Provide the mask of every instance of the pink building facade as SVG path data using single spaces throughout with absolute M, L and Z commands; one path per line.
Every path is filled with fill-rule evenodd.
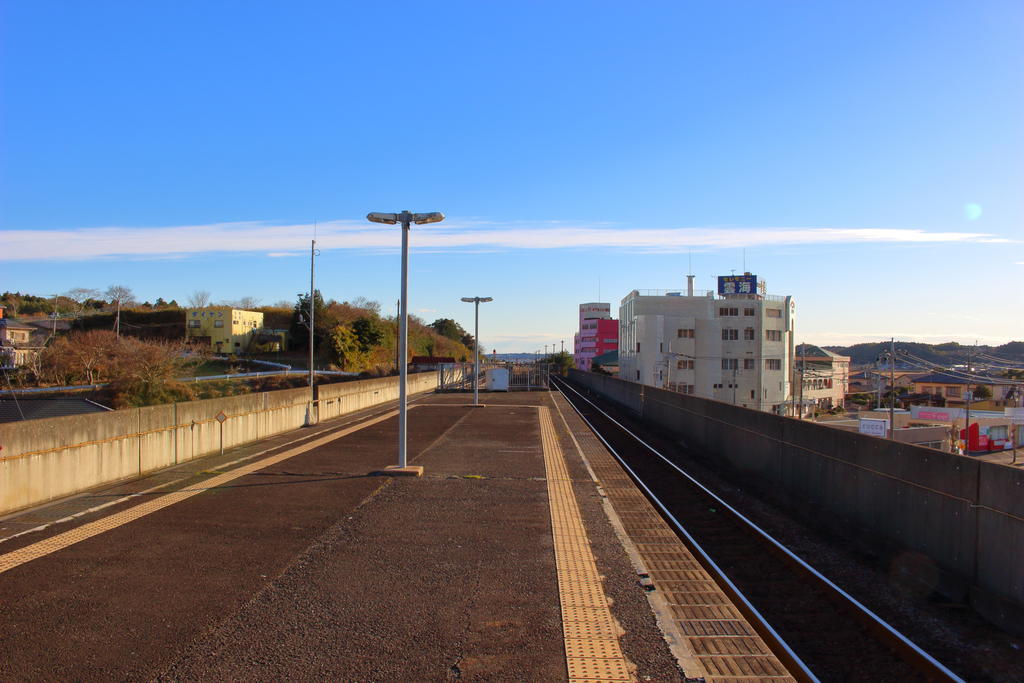
M 610 317 L 610 304 L 596 302 L 580 304 L 579 309 L 579 329 L 574 338 L 574 362 L 576 369 L 590 371 L 592 360 L 595 356 L 618 349 L 618 321 Z

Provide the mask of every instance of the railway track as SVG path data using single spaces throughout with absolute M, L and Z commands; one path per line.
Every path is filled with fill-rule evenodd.
M 560 391 L 612 453 L 741 610 L 780 659 L 785 660 L 796 677 L 807 680 L 908 681 L 915 680 L 963 680 L 869 610 L 684 471 L 678 450 L 643 439 L 630 417 L 589 398 L 562 380 L 553 380 L 554 388 Z

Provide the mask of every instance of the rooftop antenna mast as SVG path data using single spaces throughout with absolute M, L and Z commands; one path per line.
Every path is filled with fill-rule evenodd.
M 692 271 L 692 250 L 688 250 L 688 263 L 687 286 L 687 296 L 691 297 L 694 296 L 694 275 Z

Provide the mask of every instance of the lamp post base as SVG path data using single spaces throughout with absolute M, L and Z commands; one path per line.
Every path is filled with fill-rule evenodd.
M 412 465 L 404 467 L 394 465 L 385 467 L 385 468 L 375 473 L 380 476 L 391 476 L 396 477 L 403 476 L 418 477 L 423 475 L 424 468 L 421 466 Z

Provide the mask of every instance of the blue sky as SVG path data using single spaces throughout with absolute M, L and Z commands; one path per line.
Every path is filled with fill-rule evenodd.
M 529 351 L 573 337 L 580 301 L 618 301 L 632 289 L 680 289 L 691 261 L 698 288 L 713 288 L 715 276 L 748 269 L 767 282 L 769 292 L 796 297 L 799 340 L 828 345 L 886 338 L 1001 342 L 1024 339 L 1021 286 L 1024 269 L 1024 52 L 1020 48 L 1024 11 L 1020 2 L 445 2 L 338 3 L 176 2 L 6 2 L 0 3 L 0 288 L 48 295 L 77 287 L 131 286 L 140 299 L 186 299 L 194 290 L 209 290 L 217 301 L 253 296 L 269 304 L 308 288 L 308 247 L 314 220 L 320 224 L 319 286 L 328 298 L 376 298 L 390 308 L 398 295 L 398 229 L 365 223 L 367 211 L 444 211 L 446 223 L 413 229 L 410 309 L 427 320 L 448 316 L 472 326 L 472 308 L 460 296 L 492 296 L 496 301 L 481 308 L 481 338 L 497 351 Z

